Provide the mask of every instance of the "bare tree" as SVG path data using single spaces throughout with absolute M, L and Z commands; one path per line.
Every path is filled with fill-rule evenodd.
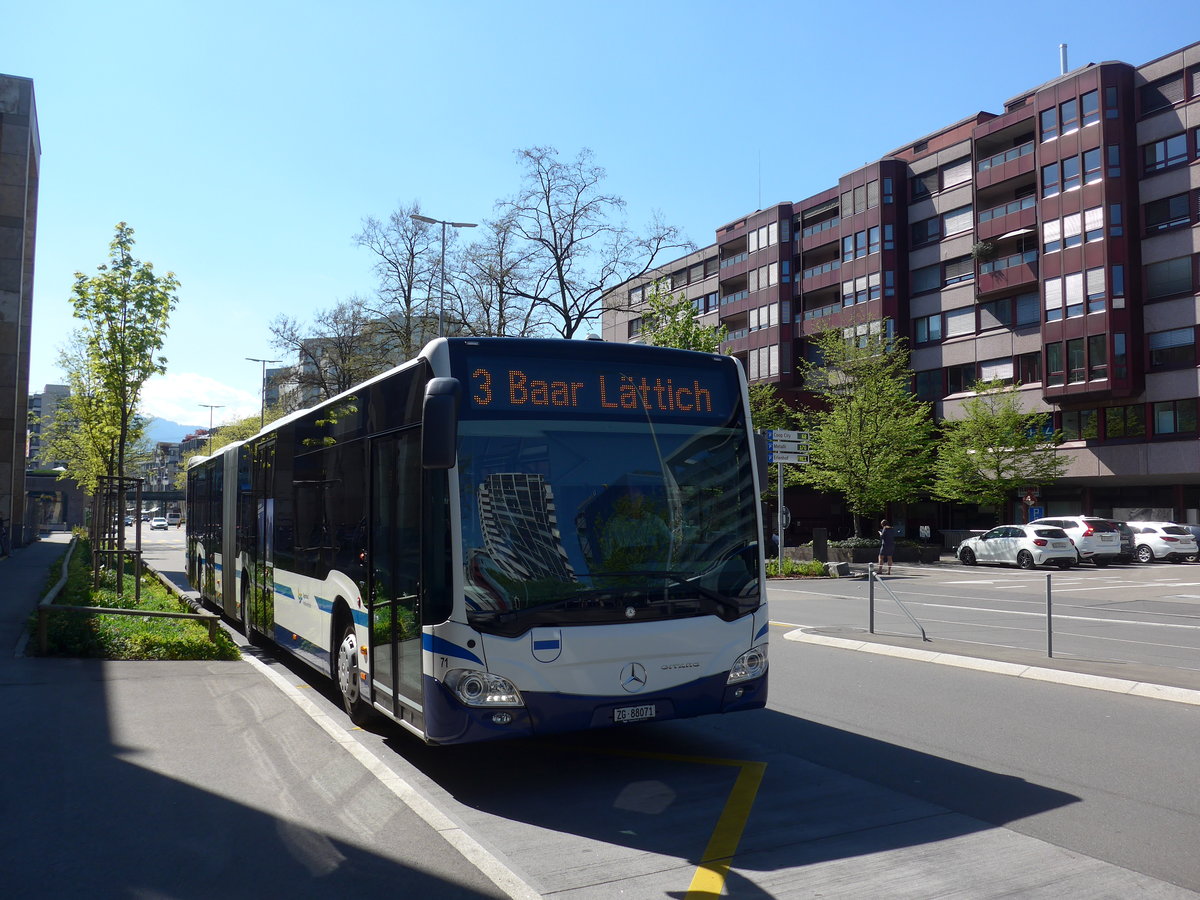
M 457 256 L 454 267 L 457 274 L 453 291 L 453 317 L 462 324 L 463 333 L 475 336 L 537 336 L 545 331 L 545 312 L 529 299 L 525 289 L 529 282 L 531 263 L 529 246 L 518 243 L 511 220 L 500 219 L 485 223 L 479 240 L 463 248 Z
M 311 326 L 281 314 L 269 325 L 273 346 L 297 362 L 285 381 L 297 388 L 292 406 L 307 405 L 331 398 L 389 368 L 402 359 L 396 335 L 387 327 L 371 316 L 364 302 L 356 296 L 316 313 Z
M 400 206 L 383 221 L 370 216 L 364 220 L 362 229 L 353 240 L 374 254 L 373 268 L 377 277 L 376 300 L 364 307 L 381 329 L 389 332 L 391 341 L 400 358 L 413 357 L 431 333 L 438 316 L 440 232 L 428 224 L 415 221 L 410 217 L 421 210 L 416 201 L 409 206 Z
M 604 296 L 619 283 L 646 274 L 664 252 L 691 249 L 675 227 L 664 224 L 656 215 L 643 234 L 636 234 L 623 223 L 625 201 L 600 189 L 606 171 L 593 163 L 591 150 L 584 148 L 572 162 L 561 162 L 554 147 L 534 147 L 517 151 L 518 162 L 524 167 L 523 184 L 517 196 L 500 204 L 503 217 L 512 221 L 515 233 L 532 245 L 532 282 L 521 294 L 548 313 L 554 327 L 565 338 L 569 338 L 603 311 Z

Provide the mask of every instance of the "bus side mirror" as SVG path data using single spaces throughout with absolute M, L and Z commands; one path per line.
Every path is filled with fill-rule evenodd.
M 449 469 L 455 467 L 457 452 L 457 416 L 461 390 L 459 380 L 449 377 L 434 377 L 426 384 L 423 405 L 422 452 L 422 466 L 426 469 Z

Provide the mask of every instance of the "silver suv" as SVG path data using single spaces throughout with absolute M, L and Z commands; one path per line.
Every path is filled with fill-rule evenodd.
M 1073 541 L 1080 561 L 1089 560 L 1097 567 L 1104 567 L 1121 559 L 1121 535 L 1118 528 L 1111 520 L 1089 516 L 1042 517 L 1031 523 L 1062 528 Z

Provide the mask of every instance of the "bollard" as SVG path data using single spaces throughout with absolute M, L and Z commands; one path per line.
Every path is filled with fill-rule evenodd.
M 1051 574 L 1047 573 L 1046 578 L 1046 623 L 1047 633 L 1046 637 L 1047 655 L 1051 659 L 1053 656 L 1052 605 L 1052 599 Z
M 869 590 L 868 594 L 869 600 L 869 633 L 874 634 L 875 630 L 874 588 L 875 581 L 874 570 L 874 563 L 868 563 L 868 574 Z

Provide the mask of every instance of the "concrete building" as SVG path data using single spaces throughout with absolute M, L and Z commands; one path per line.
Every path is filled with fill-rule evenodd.
M 33 83 L 30 79 L 0 74 L 0 517 L 14 546 L 20 546 L 35 536 L 25 522 L 25 485 L 29 364 L 40 149 Z
M 1196 345 L 1200 306 L 1200 42 L 1141 65 L 1112 62 L 1085 65 L 1008 99 L 1000 112 L 977 112 L 844 175 L 819 194 L 748 213 L 716 229 L 714 243 L 614 292 L 603 323 L 606 340 L 637 341 L 646 282 L 660 276 L 695 302 L 697 315 L 729 327 L 728 350 L 742 359 L 751 379 L 771 382 L 798 403 L 803 395 L 795 373 L 812 335 L 829 328 L 886 328 L 908 339 L 916 394 L 932 403 L 936 417 L 952 417 L 977 378 L 1018 382 L 1026 409 L 1046 411 L 1066 436 L 1067 475 L 1036 498 L 1045 514 L 1076 512 L 1121 516 L 1137 510 L 1169 510 L 1176 521 L 1200 521 L 1200 444 L 1196 421 L 1200 381 Z M 972 511 L 929 503 L 891 511 L 911 535 L 921 523 L 947 530 L 978 525 Z M 805 497 L 799 523 L 828 524 L 840 514 L 835 503 Z M 1024 516 L 1014 498 L 1011 517 Z
M 29 468 L 52 468 L 66 465 L 65 461 L 43 458 L 42 447 L 42 436 L 55 419 L 59 405 L 70 393 L 69 386 L 47 384 L 42 392 L 31 394 L 28 399 L 28 432 L 27 459 Z

